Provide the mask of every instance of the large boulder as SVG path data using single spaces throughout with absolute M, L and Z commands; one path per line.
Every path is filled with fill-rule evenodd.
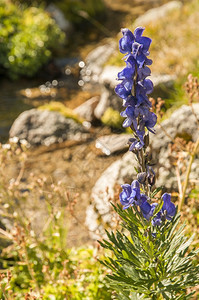
M 13 124 L 10 130 L 10 138 L 15 136 L 20 139 L 24 139 L 28 141 L 32 145 L 44 145 L 48 146 L 54 143 L 62 142 L 66 140 L 80 140 L 84 138 L 86 133 L 86 129 L 82 125 L 77 123 L 72 119 L 66 118 L 59 113 L 51 111 L 43 110 L 31 109 L 20 114 Z
M 196 118 L 192 111 L 191 107 L 183 105 L 183 106 L 174 112 L 169 119 L 166 120 L 161 123 L 161 127 L 157 126 L 155 135 L 151 135 L 151 151 L 152 159 L 156 164 L 154 167 L 157 177 L 156 186 L 163 186 L 166 190 L 164 191 L 178 190 L 175 166 L 173 166 L 170 157 L 171 155 L 169 145 L 176 137 L 184 138 L 194 142 L 196 142 L 198 135 L 198 130 Z M 123 157 L 115 162 L 106 169 L 96 183 L 92 190 L 91 197 L 92 202 L 87 210 L 86 224 L 93 234 L 92 233 L 93 238 L 99 237 L 99 236 L 104 234 L 104 226 L 111 223 L 112 217 L 110 213 L 111 209 L 110 202 L 114 197 L 114 189 L 117 184 L 129 183 L 136 178 L 136 173 L 135 168 L 137 165 L 136 156 L 131 152 L 127 152 Z M 198 181 L 199 175 L 199 155 L 197 155 L 191 169 L 190 180 Z M 199 104 L 194 104 L 193 108 L 198 118 L 199 118 Z M 184 162 L 188 163 L 188 160 Z M 183 182 L 184 177 L 182 177 Z

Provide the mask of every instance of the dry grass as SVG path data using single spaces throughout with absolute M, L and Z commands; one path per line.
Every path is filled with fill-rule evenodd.
M 152 72 L 174 74 L 178 76 L 183 76 L 187 74 L 190 70 L 194 70 L 199 56 L 199 30 L 198 32 L 199 24 L 199 0 L 193 0 L 188 4 L 184 5 L 181 10 L 175 11 L 171 13 L 166 17 L 153 24 L 149 24 L 149 25 L 146 29 L 146 35 L 151 37 L 153 40 L 151 47 L 151 58 L 156 62 L 152 66 Z

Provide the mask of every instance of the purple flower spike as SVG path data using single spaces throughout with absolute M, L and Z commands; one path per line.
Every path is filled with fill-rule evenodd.
M 135 28 L 134 35 L 128 28 L 122 29 L 123 37 L 120 39 L 119 44 L 120 52 L 126 54 L 125 58 L 126 66 L 122 71 L 118 73 L 118 80 L 122 81 L 116 86 L 115 91 L 118 96 L 123 99 L 123 106 L 127 108 L 120 115 L 126 118 L 123 123 L 123 128 L 130 127 L 134 133 L 133 137 L 130 141 L 130 151 L 139 150 L 145 146 L 144 144 L 145 130 L 155 133 L 154 127 L 156 123 L 157 119 L 156 115 L 150 111 L 151 107 L 151 103 L 148 98 L 148 96 L 153 90 L 153 84 L 151 80 L 147 79 L 151 72 L 147 65 L 151 65 L 152 61 L 146 57 L 149 55 L 149 49 L 151 42 L 150 38 L 143 36 L 144 28 L 142 27 Z

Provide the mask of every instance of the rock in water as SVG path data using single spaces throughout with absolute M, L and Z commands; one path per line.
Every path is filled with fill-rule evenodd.
M 82 125 L 77 123 L 73 119 L 66 118 L 59 113 L 51 111 L 44 110 L 31 109 L 20 114 L 13 124 L 10 130 L 10 138 L 15 136 L 20 139 L 24 139 L 28 141 L 32 145 L 43 145 L 48 146 L 54 143 L 58 143 L 67 140 L 81 140 L 86 133 L 86 129 Z

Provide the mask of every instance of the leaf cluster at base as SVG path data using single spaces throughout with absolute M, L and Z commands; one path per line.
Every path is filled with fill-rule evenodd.
M 153 227 L 150 221 L 144 220 L 139 212 L 134 207 L 124 210 L 119 206 L 114 206 L 115 211 L 119 214 L 123 221 L 123 228 L 122 232 L 111 233 L 107 232 L 108 240 L 104 240 L 100 243 L 102 247 L 111 250 L 113 255 L 106 258 L 102 263 L 112 271 L 111 275 L 107 275 L 110 286 L 114 288 L 117 293 L 118 299 L 126 300 L 127 299 L 190 299 L 194 292 L 187 294 L 187 288 L 195 286 L 199 283 L 199 266 L 194 265 L 194 259 L 197 253 L 195 249 L 188 251 L 193 238 L 187 239 L 184 235 L 184 225 L 178 227 L 180 216 L 179 212 L 171 221 L 166 221 L 160 226 Z

